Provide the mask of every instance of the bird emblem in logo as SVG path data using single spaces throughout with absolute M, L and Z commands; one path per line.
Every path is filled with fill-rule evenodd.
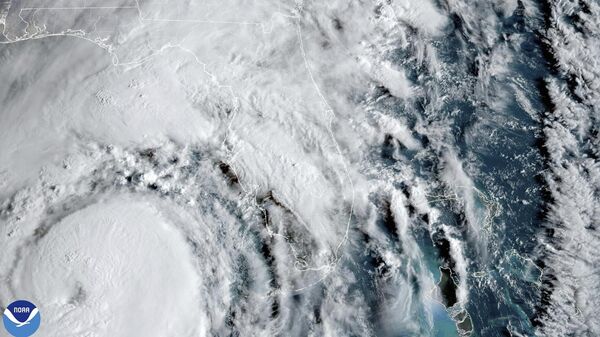
M 34 334 L 38 330 L 41 320 L 38 308 L 33 303 L 23 300 L 19 300 L 12 303 L 4 310 L 3 319 L 5 329 L 12 335 L 16 337 L 28 337 Z

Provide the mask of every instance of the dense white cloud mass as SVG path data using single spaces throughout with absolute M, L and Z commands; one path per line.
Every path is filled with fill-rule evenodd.
M 573 3 L 558 3 L 548 8 L 548 47 L 555 56 L 553 63 L 556 75 L 547 79 L 545 85 L 547 92 L 549 109 L 544 130 L 549 171 L 544 175 L 548 183 L 548 194 L 552 201 L 547 210 L 549 236 L 542 240 L 547 263 L 547 274 L 542 320 L 544 324 L 540 334 L 555 336 L 571 335 L 578 336 L 594 336 L 600 334 L 600 299 L 597 294 L 600 290 L 600 274 L 597 269 L 600 264 L 600 111 L 598 105 L 600 98 L 600 80 L 597 61 L 600 56 L 600 5 L 594 1 L 581 1 Z
M 14 285 L 14 293 L 29 293 L 38 300 L 45 314 L 43 332 L 50 336 L 81 335 L 85 330 L 94 335 L 130 336 L 135 335 L 186 335 L 195 334 L 202 317 L 197 304 L 199 279 L 183 237 L 169 224 L 159 221 L 161 214 L 151 206 L 117 197 L 107 202 L 102 201 L 73 213 L 55 224 L 53 229 L 37 242 L 37 249 L 24 252 L 22 263 L 14 271 L 15 277 L 23 281 Z M 170 317 L 155 309 L 155 303 L 158 297 L 165 312 L 179 312 L 174 317 Z M 132 316 L 121 314 L 132 310 Z
M 38 305 L 43 316 L 39 336 L 399 336 L 599 335 L 598 323 L 600 186 L 597 58 L 600 54 L 600 7 L 592 1 L 563 2 L 518 0 L 272 1 L 214 0 L 192 1 L 124 0 L 14 0 L 0 3 L 0 290 L 0 305 L 25 297 Z

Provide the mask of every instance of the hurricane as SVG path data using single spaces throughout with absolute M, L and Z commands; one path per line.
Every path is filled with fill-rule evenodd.
M 0 306 L 5 311 L 11 302 L 22 299 L 35 303 L 42 319 L 37 336 L 85 337 L 300 336 L 600 336 L 600 3 L 594 0 L 279 0 L 59 0 L 10 0 L 0 3 Z

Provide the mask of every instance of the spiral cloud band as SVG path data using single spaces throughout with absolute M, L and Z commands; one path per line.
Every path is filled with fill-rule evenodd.
M 39 336 L 600 336 L 600 231 L 600 65 L 600 6 L 594 1 L 473 0 L 275 1 L 211 0 L 195 1 L 122 0 L 0 1 L 0 303 L 3 309 L 18 298 L 34 302 L 42 315 Z

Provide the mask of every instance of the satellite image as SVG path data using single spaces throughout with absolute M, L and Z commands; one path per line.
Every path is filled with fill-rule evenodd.
M 600 336 L 600 1 L 587 0 L 0 0 L 0 306 L 4 323 L 0 336 L 111 337 L 381 336 L 388 337 Z

